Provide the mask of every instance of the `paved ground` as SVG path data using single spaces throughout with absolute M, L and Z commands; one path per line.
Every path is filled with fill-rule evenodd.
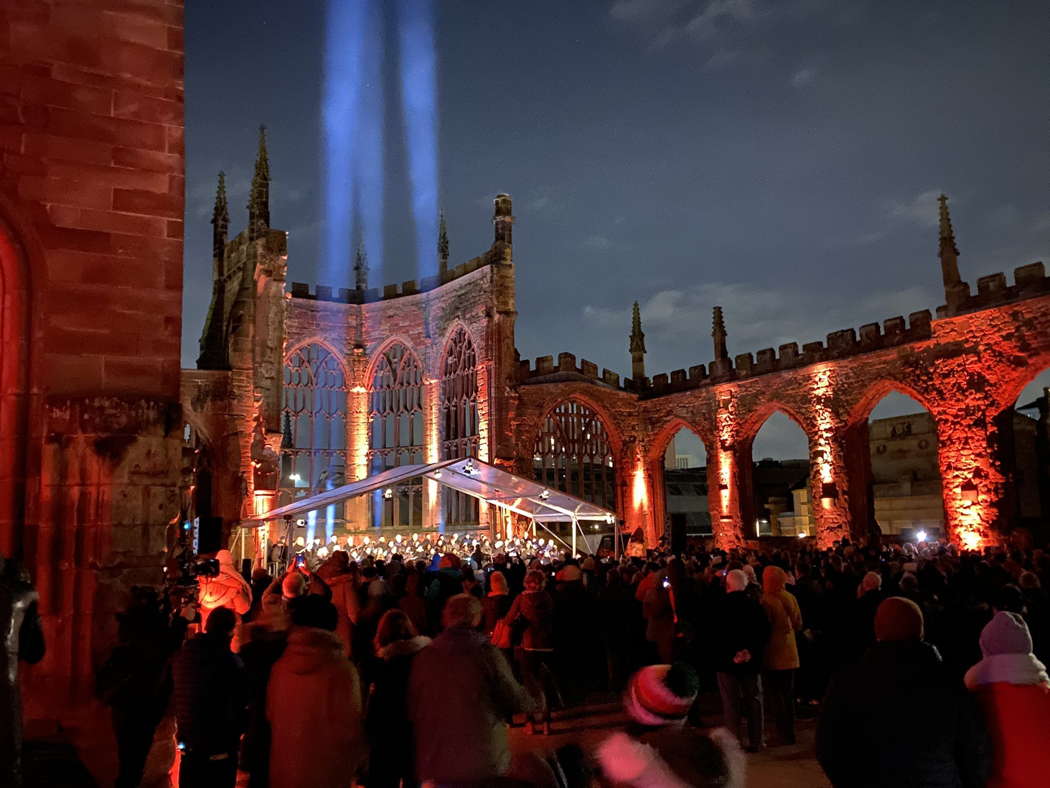
M 797 745 L 771 748 L 759 754 L 747 755 L 748 763 L 747 787 L 752 788 L 826 788 L 830 785 L 814 758 L 814 721 L 801 719 L 798 724 L 798 741 Z M 511 745 L 516 752 L 552 751 L 569 744 L 576 744 L 585 750 L 591 750 L 612 731 L 622 726 L 625 722 L 619 702 L 596 702 L 555 714 L 550 736 L 526 736 L 522 727 L 511 730 Z M 718 725 L 719 716 L 714 698 L 703 698 L 704 722 Z

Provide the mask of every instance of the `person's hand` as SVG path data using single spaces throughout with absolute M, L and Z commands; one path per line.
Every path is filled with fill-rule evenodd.
M 740 664 L 748 662 L 751 660 L 751 655 L 748 649 L 742 649 L 735 654 L 732 661 L 736 664 Z

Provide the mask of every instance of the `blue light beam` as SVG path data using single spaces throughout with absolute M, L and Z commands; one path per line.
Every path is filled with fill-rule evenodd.
M 417 271 L 419 279 L 436 274 L 437 270 L 438 180 L 437 155 L 437 86 L 434 21 L 434 6 L 432 0 L 398 0 L 401 98 L 410 171 L 409 178 L 416 239 Z

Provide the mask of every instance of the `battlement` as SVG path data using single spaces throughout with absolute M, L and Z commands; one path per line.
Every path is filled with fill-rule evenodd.
M 697 387 L 707 382 L 718 383 L 805 366 L 928 339 L 933 335 L 933 318 L 929 309 L 910 313 L 906 321 L 903 316 L 890 317 L 884 321 L 830 332 L 824 341 L 807 342 L 800 347 L 797 342 L 782 344 L 777 349 L 767 348 L 712 362 L 706 375 L 702 365 L 656 375 L 639 385 L 633 381 L 625 381 L 625 388 L 646 397 L 661 396 Z M 937 319 L 970 313 L 1037 296 L 1050 293 L 1050 277 L 1046 277 L 1043 262 L 1036 262 L 1014 269 L 1014 285 L 1008 285 L 1005 274 L 1001 272 L 979 278 L 975 295 L 964 282 L 965 292 L 952 299 L 952 304 L 937 308 Z
M 977 281 L 977 293 L 973 294 L 968 283 L 963 282 L 948 304 L 937 307 L 937 319 L 970 313 L 1043 294 L 1050 293 L 1050 278 L 1046 274 L 1044 264 L 1040 262 L 1034 262 L 1014 269 L 1014 285 L 1008 285 L 1005 273 L 1000 272 L 980 277 Z
M 419 280 L 407 280 L 399 284 L 387 284 L 381 288 L 372 288 L 362 291 L 352 288 L 333 288 L 327 285 L 315 285 L 312 289 L 309 283 L 293 282 L 289 291 L 292 298 L 348 304 L 361 304 L 389 300 L 431 291 L 443 285 L 448 284 L 493 262 L 491 253 L 472 259 L 446 272 L 444 278 L 436 274 Z
M 578 366 L 575 354 L 563 352 L 558 354 L 557 365 L 551 355 L 537 357 L 531 365 L 528 359 L 518 360 L 518 382 L 522 384 L 546 382 L 563 382 L 569 375 L 575 379 L 584 378 L 589 382 L 593 382 L 619 389 L 627 390 L 630 379 L 624 380 L 622 386 L 620 374 L 608 369 L 602 369 L 600 375 L 598 365 L 585 359 L 580 359 Z

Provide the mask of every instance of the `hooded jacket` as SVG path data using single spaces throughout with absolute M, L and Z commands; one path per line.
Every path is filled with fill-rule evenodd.
M 766 670 L 787 670 L 799 668 L 800 664 L 796 641 L 795 632 L 802 629 L 801 613 L 797 600 L 790 592 L 786 591 L 787 575 L 781 568 L 774 566 L 767 566 L 763 572 L 763 587 L 762 604 L 770 624 L 770 635 L 764 658 Z
M 1025 786 L 1045 784 L 1050 774 L 1050 749 L 1047 745 L 1047 736 L 1050 731 L 1050 681 L 1045 668 L 1032 652 L 1032 639 L 1022 618 L 1015 614 L 1000 610 L 985 627 L 980 638 L 983 659 L 966 673 L 965 683 L 978 699 L 984 712 L 992 742 L 995 759 L 992 775 L 987 784 L 991 788 L 1021 788 Z
M 475 782 L 494 779 L 505 772 L 511 763 L 505 721 L 515 713 L 529 711 L 531 703 L 523 688 L 516 682 L 502 654 L 479 631 L 452 626 L 414 657 L 409 685 L 409 717 L 415 733 L 417 777 L 441 783 Z
M 935 648 L 920 640 L 879 642 L 870 648 L 860 663 L 845 669 L 832 680 L 825 698 L 817 730 L 817 758 L 835 788 L 875 788 L 882 785 L 898 788 L 959 788 L 984 785 L 989 766 L 988 743 L 976 704 L 948 675 Z
M 267 694 L 267 716 L 271 727 L 270 788 L 347 788 L 353 784 L 354 776 L 368 753 L 362 725 L 363 713 L 358 673 L 346 656 L 339 638 L 334 632 L 314 628 L 296 627 L 290 633 L 287 646 L 271 671 Z

